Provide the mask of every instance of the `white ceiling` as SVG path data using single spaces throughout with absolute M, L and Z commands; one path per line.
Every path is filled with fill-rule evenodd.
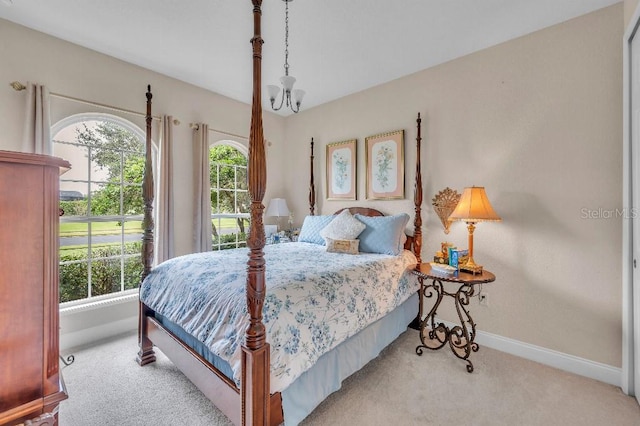
M 289 4 L 289 55 L 290 73 L 298 79 L 295 87 L 307 91 L 302 108 L 307 109 L 534 31 L 613 4 L 620 0 L 295 0 Z M 0 0 L 0 17 L 68 41 L 247 103 L 251 102 L 251 71 L 252 3 L 248 0 Z M 265 84 L 277 84 L 284 71 L 284 2 L 280 0 L 263 0 L 262 11 L 264 107 L 269 109 Z

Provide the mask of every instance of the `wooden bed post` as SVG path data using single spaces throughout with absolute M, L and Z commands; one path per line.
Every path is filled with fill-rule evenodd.
M 142 186 L 144 209 L 143 228 L 144 228 L 142 249 L 143 263 L 143 269 L 141 280 L 142 282 L 150 272 L 152 267 L 154 251 L 154 235 L 153 231 L 154 227 L 153 214 L 153 203 L 154 197 L 153 190 L 154 186 L 152 156 L 152 128 L 151 102 L 152 98 L 151 87 L 149 84 L 146 96 L 147 100 L 146 109 L 146 115 L 145 119 L 146 123 L 145 163 L 145 167 Z
M 314 141 L 311 137 L 311 143 L 310 166 L 310 180 L 309 195 L 309 199 L 310 215 L 315 215 L 315 202 L 316 198 L 314 180 Z
M 421 120 L 420 113 L 418 113 L 417 124 L 417 133 L 416 144 L 417 148 L 416 153 L 417 156 L 416 161 L 416 172 L 414 194 L 415 215 L 414 222 L 414 254 L 416 254 L 418 266 L 421 262 L 422 232 L 421 206 L 423 197 L 422 192 L 421 160 Z
M 247 309 L 250 316 L 250 324 L 246 331 L 244 344 L 242 348 L 242 374 L 241 381 L 242 425 L 269 425 L 270 377 L 270 352 L 266 337 L 265 327 L 262 321 L 262 311 L 266 293 L 265 276 L 265 263 L 263 250 L 265 243 L 263 216 L 264 207 L 262 203 L 266 186 L 266 165 L 263 130 L 261 98 L 261 60 L 263 39 L 261 37 L 261 8 L 262 0 L 253 0 L 254 35 L 251 41 L 253 52 L 253 91 L 251 125 L 249 143 L 248 174 L 248 186 L 251 199 L 251 227 L 247 244 L 250 249 L 247 269 L 248 273 L 246 285 L 247 299 Z
M 154 225 L 152 212 L 153 208 L 153 191 L 154 185 L 152 167 L 152 161 L 151 126 L 152 122 L 151 107 L 152 94 L 150 84 L 146 94 L 147 101 L 146 108 L 146 124 L 145 167 L 142 188 L 144 208 L 142 248 L 141 252 L 143 265 L 143 270 L 141 276 L 141 284 L 151 270 L 153 261 L 154 245 L 153 229 Z M 148 336 L 146 317 L 148 309 L 142 302 L 139 302 L 139 320 L 138 335 L 139 351 L 136 359 L 139 365 L 144 365 L 153 362 L 156 360 L 153 350 L 153 345 Z

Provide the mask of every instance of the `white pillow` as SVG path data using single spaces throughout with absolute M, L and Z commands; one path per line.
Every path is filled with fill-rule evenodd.
M 338 215 L 325 227 L 320 232 L 320 236 L 326 240 L 328 238 L 335 240 L 354 240 L 365 230 L 366 225 L 352 215 L 347 208 Z

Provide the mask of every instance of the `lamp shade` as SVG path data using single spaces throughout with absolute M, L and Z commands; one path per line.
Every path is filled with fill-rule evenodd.
M 490 203 L 486 194 L 484 187 L 474 187 L 466 187 L 456 207 L 449 217 L 450 220 L 456 220 L 468 222 L 495 221 L 500 221 L 502 220 L 496 213 Z
M 298 104 L 300 104 L 302 101 L 306 92 L 303 90 L 299 89 L 295 89 L 294 91 L 293 89 L 293 95 L 294 101 Z
M 283 217 L 288 216 L 290 212 L 288 208 L 286 200 L 282 198 L 274 198 L 270 200 L 269 205 L 266 211 L 265 215 L 268 217 Z
M 280 89 L 278 86 L 272 85 L 268 85 L 267 87 L 270 101 L 271 100 L 275 100 L 275 99 L 278 95 L 280 91 Z
M 281 77 L 280 81 L 284 88 L 286 92 L 291 92 L 296 81 L 296 77 L 286 75 Z

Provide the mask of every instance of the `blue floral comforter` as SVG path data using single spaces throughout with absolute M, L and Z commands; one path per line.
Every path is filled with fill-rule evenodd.
M 394 309 L 419 289 L 414 275 L 407 271 L 407 267 L 417 262 L 415 256 L 406 250 L 398 256 L 364 253 L 356 255 L 328 253 L 324 246 L 301 242 L 265 246 L 267 292 L 263 312 L 268 341 L 271 346 L 271 392 L 282 391 L 301 374 L 311 367 L 320 356 Z M 245 292 L 248 249 L 237 249 L 218 252 L 199 253 L 175 258 L 158 265 L 141 285 L 140 298 L 145 304 L 181 327 L 206 345 L 210 351 L 228 362 L 233 370 L 235 383 L 239 385 L 241 374 L 241 345 L 249 322 Z

